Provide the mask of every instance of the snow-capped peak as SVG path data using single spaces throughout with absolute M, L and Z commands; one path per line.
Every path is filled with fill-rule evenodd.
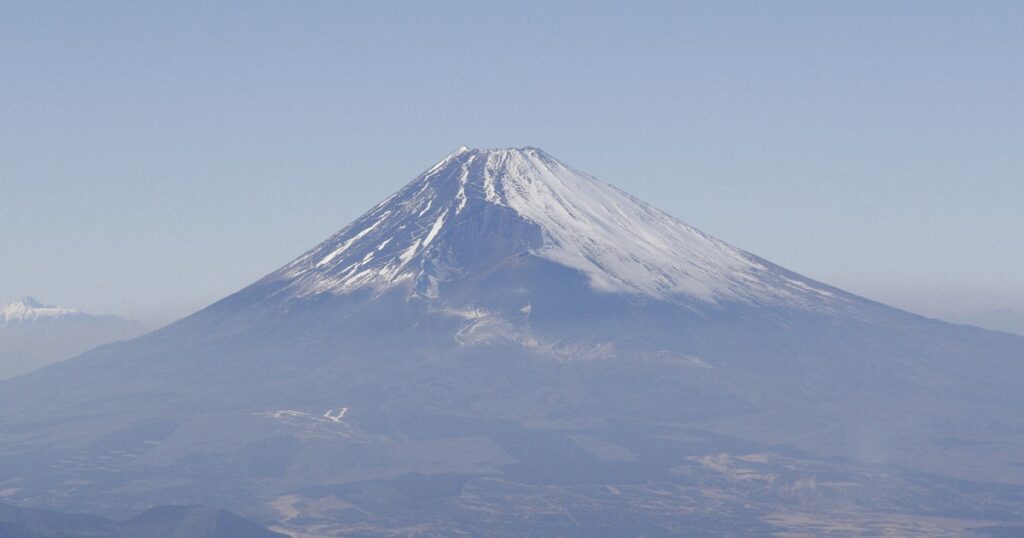
M 0 323 L 18 321 L 33 321 L 40 318 L 51 318 L 63 316 L 81 314 L 77 310 L 62 308 L 50 305 L 46 305 L 31 297 L 26 296 L 19 300 L 9 304 L 0 306 Z
M 722 299 L 803 302 L 833 295 L 823 286 L 780 269 L 712 237 L 611 186 L 570 167 L 537 148 L 474 149 L 461 147 L 331 238 L 267 278 L 283 282 L 291 295 L 302 296 L 325 292 L 341 294 L 369 286 L 378 290 L 412 282 L 415 294 L 436 296 L 440 283 L 481 270 L 517 254 L 528 253 L 581 272 L 596 291 L 638 294 L 665 300 L 680 296 L 714 302 Z

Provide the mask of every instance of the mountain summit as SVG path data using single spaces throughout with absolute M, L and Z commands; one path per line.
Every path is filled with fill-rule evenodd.
M 1024 438 L 1024 338 L 926 319 L 816 282 L 717 240 L 535 148 L 486 150 L 460 148 L 323 243 L 251 285 L 167 327 L 130 341 L 109 345 L 0 385 L 0 491 L 6 502 L 119 515 L 116 508 L 198 503 L 229 508 L 297 535 L 719 536 L 818 535 L 839 528 L 878 529 L 877 534 L 966 536 L 983 523 L 1024 520 L 1024 467 L 1020 462 Z
M 718 240 L 605 183 L 576 170 L 539 149 L 470 149 L 462 146 L 347 227 L 268 278 L 268 282 L 285 282 L 290 295 L 305 296 L 324 292 L 342 294 L 366 287 L 378 292 L 407 284 L 411 293 L 434 298 L 446 282 L 481 272 L 516 255 L 534 256 L 580 272 L 595 291 L 637 294 L 657 299 L 694 298 L 704 301 L 737 300 L 807 305 L 834 295 L 828 287 L 778 271 L 771 264 Z

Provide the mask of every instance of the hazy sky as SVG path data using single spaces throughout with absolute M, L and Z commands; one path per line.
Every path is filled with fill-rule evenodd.
M 462 144 L 479 147 L 536 146 L 725 240 L 803 274 L 885 302 L 938 316 L 997 307 L 1024 308 L 1024 2 L 567 3 L 563 2 L 168 3 L 28 2 L 0 3 L 0 302 L 31 294 L 46 302 L 158 321 L 181 315 L 240 288 L 304 252 Z

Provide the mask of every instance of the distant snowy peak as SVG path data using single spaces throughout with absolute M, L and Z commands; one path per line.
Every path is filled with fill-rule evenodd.
M 833 296 L 831 289 L 778 268 L 714 238 L 605 183 L 572 168 L 536 148 L 504 149 L 473 149 L 461 147 L 341 231 L 266 279 L 285 282 L 285 292 L 294 297 L 324 293 L 344 294 L 367 287 L 379 290 L 407 284 L 415 295 L 435 298 L 444 282 L 480 271 L 525 252 L 581 272 L 595 291 L 636 294 L 661 299 L 683 297 L 712 302 L 720 300 L 815 303 Z
M 80 311 L 72 309 L 62 308 L 50 305 L 46 305 L 31 297 L 26 297 L 9 304 L 0 306 L 0 323 L 20 321 L 34 321 L 41 318 L 54 318 L 78 315 L 83 315 Z

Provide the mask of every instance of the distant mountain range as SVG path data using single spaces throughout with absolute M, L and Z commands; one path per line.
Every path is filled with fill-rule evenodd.
M 100 345 L 131 338 L 142 334 L 144 330 L 141 324 L 115 316 L 89 314 L 72 309 L 46 305 L 30 297 L 26 297 L 18 301 L 5 305 L 0 305 L 0 379 L 22 374 L 60 360 L 67 359 Z
M 458 149 L 324 242 L 239 292 L 160 330 L 0 383 L 0 494 L 9 503 L 119 515 L 129 506 L 200 503 L 224 508 L 296 533 L 323 536 L 525 536 L 715 536 L 818 535 L 972 536 L 1024 522 L 1024 338 L 917 316 L 823 284 L 719 240 L 536 149 Z

